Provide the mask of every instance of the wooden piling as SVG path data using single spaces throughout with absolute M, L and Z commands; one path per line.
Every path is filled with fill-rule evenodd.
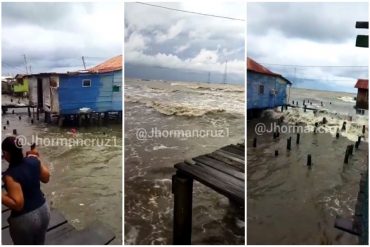
M 290 136 L 287 140 L 287 150 L 289 150 L 290 152 L 291 148 L 291 138 Z
M 297 133 L 296 145 L 297 144 L 301 143 L 300 142 L 300 133 Z
M 306 104 L 305 106 L 304 104 L 304 112 L 306 112 L 307 108 Z
M 307 166 L 311 166 L 312 165 L 311 154 L 308 154 L 307 157 Z
M 30 107 L 27 108 L 28 112 L 28 116 L 31 117 L 31 112 Z
M 355 147 L 357 150 L 359 148 L 359 144 L 361 144 L 357 141 L 356 140 Z
M 192 199 L 193 183 L 193 179 L 182 174 L 178 172 L 172 178 L 172 193 L 174 194 L 173 225 L 173 244 L 178 245 L 191 245 L 192 220 Z
M 12 113 L 13 115 L 15 113 L 13 108 Z
M 6 130 L 6 126 L 3 126 L 3 129 Z
M 352 144 L 350 145 L 348 145 L 349 153 L 349 155 L 353 155 L 353 149 L 354 145 Z
M 31 124 L 35 123 L 34 122 L 33 118 L 32 120 L 31 118 Z
M 275 150 L 275 156 L 278 156 L 278 150 Z
M 349 154 L 349 147 L 347 146 L 345 153 L 344 163 L 347 164 L 348 164 Z
M 363 125 L 362 132 L 362 134 L 365 134 L 365 131 L 366 127 L 367 126 Z
M 8 119 L 6 122 L 7 125 L 10 125 L 10 123 Z
M 13 129 L 13 135 L 17 135 L 17 130 L 15 129 Z
M 346 121 L 344 121 L 342 125 L 342 129 L 340 130 L 345 131 L 346 129 Z
M 338 140 L 339 136 L 339 132 L 336 133 L 336 137 Z
M 17 117 L 20 119 L 18 120 L 21 120 L 21 116 Z
M 256 147 L 257 145 L 257 140 L 256 136 L 253 140 L 253 147 Z

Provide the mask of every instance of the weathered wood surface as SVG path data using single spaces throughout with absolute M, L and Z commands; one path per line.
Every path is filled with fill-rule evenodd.
M 199 156 L 192 159 L 193 162 L 182 162 L 175 165 L 175 167 L 178 171 L 211 188 L 239 204 L 244 205 L 245 199 L 245 147 L 242 143 L 237 145 L 229 145 L 209 154 Z
M 99 222 L 95 222 L 82 230 L 77 230 L 71 225 L 68 222 L 62 214 L 55 209 L 51 209 L 50 214 L 50 221 L 47 232 L 46 237 L 45 244 L 52 245 L 106 245 L 112 242 L 115 238 L 115 234 L 109 229 L 104 226 Z M 13 243 L 9 231 L 9 225 L 7 221 L 11 211 L 2 205 L 2 245 L 12 245 Z
M 172 178 L 172 192 L 174 195 L 173 240 L 173 244 L 187 245 L 191 244 L 192 214 L 192 195 L 193 179 L 205 185 L 219 193 L 229 198 L 232 203 L 240 207 L 244 207 L 245 203 L 245 144 L 238 144 L 236 145 L 229 145 L 217 150 L 212 153 L 196 157 L 174 165 L 178 172 Z

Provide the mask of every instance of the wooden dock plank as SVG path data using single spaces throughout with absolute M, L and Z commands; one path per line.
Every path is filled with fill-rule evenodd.
M 215 153 L 222 156 L 226 158 L 234 161 L 240 163 L 239 165 L 241 165 L 245 163 L 245 161 L 244 156 L 240 156 L 226 151 L 219 149 L 221 150 L 217 150 L 213 153 Z
M 241 157 L 245 157 L 245 149 L 239 148 L 238 146 L 234 145 L 230 145 L 226 146 L 220 149 L 226 151 L 227 151 L 227 152 L 235 154 Z
M 89 226 L 84 229 L 79 231 L 75 230 L 68 229 L 64 229 L 64 233 L 58 232 L 58 227 L 54 233 L 48 234 L 47 239 L 47 244 L 51 245 L 55 244 L 56 245 L 106 245 L 115 239 L 115 234 L 109 229 L 101 225 L 101 223 L 96 222 L 89 225 Z
M 214 159 L 218 160 L 224 163 L 225 163 L 225 165 L 233 166 L 236 169 L 241 172 L 243 172 L 245 171 L 245 167 L 244 163 L 241 163 L 234 160 L 232 160 L 218 153 L 213 152 L 213 153 L 205 155 L 207 156 Z
M 244 187 L 245 183 L 241 180 L 229 175 L 225 173 L 202 164 L 191 165 L 184 163 L 179 163 L 174 166 L 180 171 L 183 172 L 192 177 L 196 180 L 213 189 L 219 193 L 224 195 L 239 204 L 244 205 L 245 195 L 244 191 Z
M 226 165 L 222 162 L 218 160 L 216 160 L 205 155 L 202 155 L 192 159 L 195 161 L 206 165 L 207 165 L 215 169 L 230 175 L 234 177 L 244 181 L 245 179 L 245 173 L 238 171 L 235 167 L 229 166 L 224 166 Z

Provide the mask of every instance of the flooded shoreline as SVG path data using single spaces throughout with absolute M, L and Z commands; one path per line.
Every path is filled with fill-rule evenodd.
M 43 139 L 37 147 L 42 159 L 49 167 L 51 174 L 50 183 L 42 185 L 42 189 L 52 208 L 58 209 L 75 228 L 82 229 L 97 220 L 107 226 L 114 231 L 116 238 L 113 243 L 119 245 L 122 241 L 122 173 L 122 128 L 120 124 L 111 124 L 105 127 L 76 128 L 77 133 L 73 135 L 70 128 L 61 128 L 52 124 L 44 124 L 42 114 L 38 122 L 35 117 L 32 125 L 31 120 L 28 116 L 27 109 L 15 109 L 14 115 L 10 111 L 2 117 L 2 126 L 6 126 L 6 130 L 2 129 L 2 136 L 12 135 L 12 129 L 17 129 L 17 134 L 26 137 L 28 144 L 23 146 L 24 153 L 30 148 L 30 143 L 37 138 Z M 98 140 L 115 139 L 115 143 L 111 141 L 111 146 L 97 145 L 80 146 L 74 145 L 47 146 L 48 140 L 52 139 L 57 140 L 61 139 L 67 140 L 72 138 L 84 140 L 91 139 Z M 9 165 L 3 159 L 2 164 L 3 169 Z M 9 127 L 5 121 L 10 121 Z
M 368 160 L 367 116 L 356 115 L 352 106 L 354 102 L 337 97 L 337 93 L 323 92 L 312 95 L 312 89 L 309 96 L 301 93 L 306 90 L 296 90 L 302 95 L 290 99 L 298 101 L 301 107 L 303 101 L 309 99 L 318 110 L 316 114 L 311 111 L 297 108 L 282 112 L 270 110 L 264 113 L 261 118 L 248 121 L 247 126 L 248 145 L 247 154 L 247 191 L 248 202 L 247 233 L 248 244 L 358 244 L 358 237 L 334 228 L 334 221 L 336 216 L 349 217 L 354 214 L 361 173 L 366 172 Z M 296 143 L 298 133 L 287 133 L 281 132 L 278 138 L 273 138 L 273 132 L 256 135 L 255 126 L 261 123 L 268 125 L 272 123 L 278 123 L 279 119 L 283 119 L 282 126 L 292 127 L 303 126 L 314 127 L 315 123 L 325 131 L 314 134 L 313 127 L 310 132 L 300 133 L 300 143 Z M 363 136 L 359 147 L 351 157 L 348 164 L 344 164 L 344 154 L 347 146 L 357 141 L 357 136 Z M 307 167 L 307 157 L 310 153 L 312 160 L 312 167 Z M 340 131 L 343 121 L 348 122 L 346 131 Z M 291 150 L 287 150 L 287 140 L 292 137 Z M 336 139 L 335 134 L 339 127 L 340 137 Z M 257 146 L 253 147 L 253 139 L 257 137 Z M 364 124 L 366 132 L 364 137 L 361 130 Z M 266 235 L 265 232 L 273 232 L 273 235 Z M 325 116 L 327 123 L 321 123 Z M 321 101 L 325 103 L 321 108 Z M 352 122 L 348 119 L 352 115 Z M 341 109 L 335 112 L 334 108 Z M 326 100 L 321 95 L 326 95 Z M 277 149 L 278 155 L 274 155 Z M 332 109 L 327 110 L 325 106 Z
M 173 201 L 171 189 L 171 177 L 175 173 L 174 164 L 192 157 L 210 152 L 225 145 L 242 141 L 244 137 L 244 115 L 236 112 L 244 107 L 242 102 L 233 106 L 234 112 L 224 110 L 226 102 L 219 93 L 220 87 L 213 84 L 200 88 L 194 83 L 170 82 L 148 82 L 128 81 L 126 85 L 125 98 L 125 167 L 125 244 L 172 244 L 172 223 Z M 192 244 L 244 244 L 244 237 L 245 223 L 243 218 L 231 208 L 228 199 L 201 184 L 194 182 L 193 195 L 193 228 Z M 214 137 L 194 138 L 190 137 L 170 138 L 150 138 L 142 140 L 137 139 L 137 129 L 144 129 L 149 131 L 154 128 L 161 130 L 206 130 L 229 129 L 229 137 Z M 151 105 L 154 101 L 174 107 L 163 111 Z M 242 85 L 236 88 L 240 93 L 230 92 L 239 96 L 235 100 L 244 99 L 244 94 Z M 217 109 L 218 111 L 207 111 L 210 109 Z M 222 88 L 230 88 L 228 84 Z M 153 87 L 156 92 L 152 93 Z

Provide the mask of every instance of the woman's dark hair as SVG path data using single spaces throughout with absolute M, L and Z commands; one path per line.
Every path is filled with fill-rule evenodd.
M 5 151 L 9 153 L 10 155 L 10 162 L 8 162 L 12 165 L 16 165 L 20 163 L 23 159 L 23 153 L 22 146 L 20 142 L 16 137 L 12 136 L 9 136 L 5 138 L 2 143 L 2 151 Z

